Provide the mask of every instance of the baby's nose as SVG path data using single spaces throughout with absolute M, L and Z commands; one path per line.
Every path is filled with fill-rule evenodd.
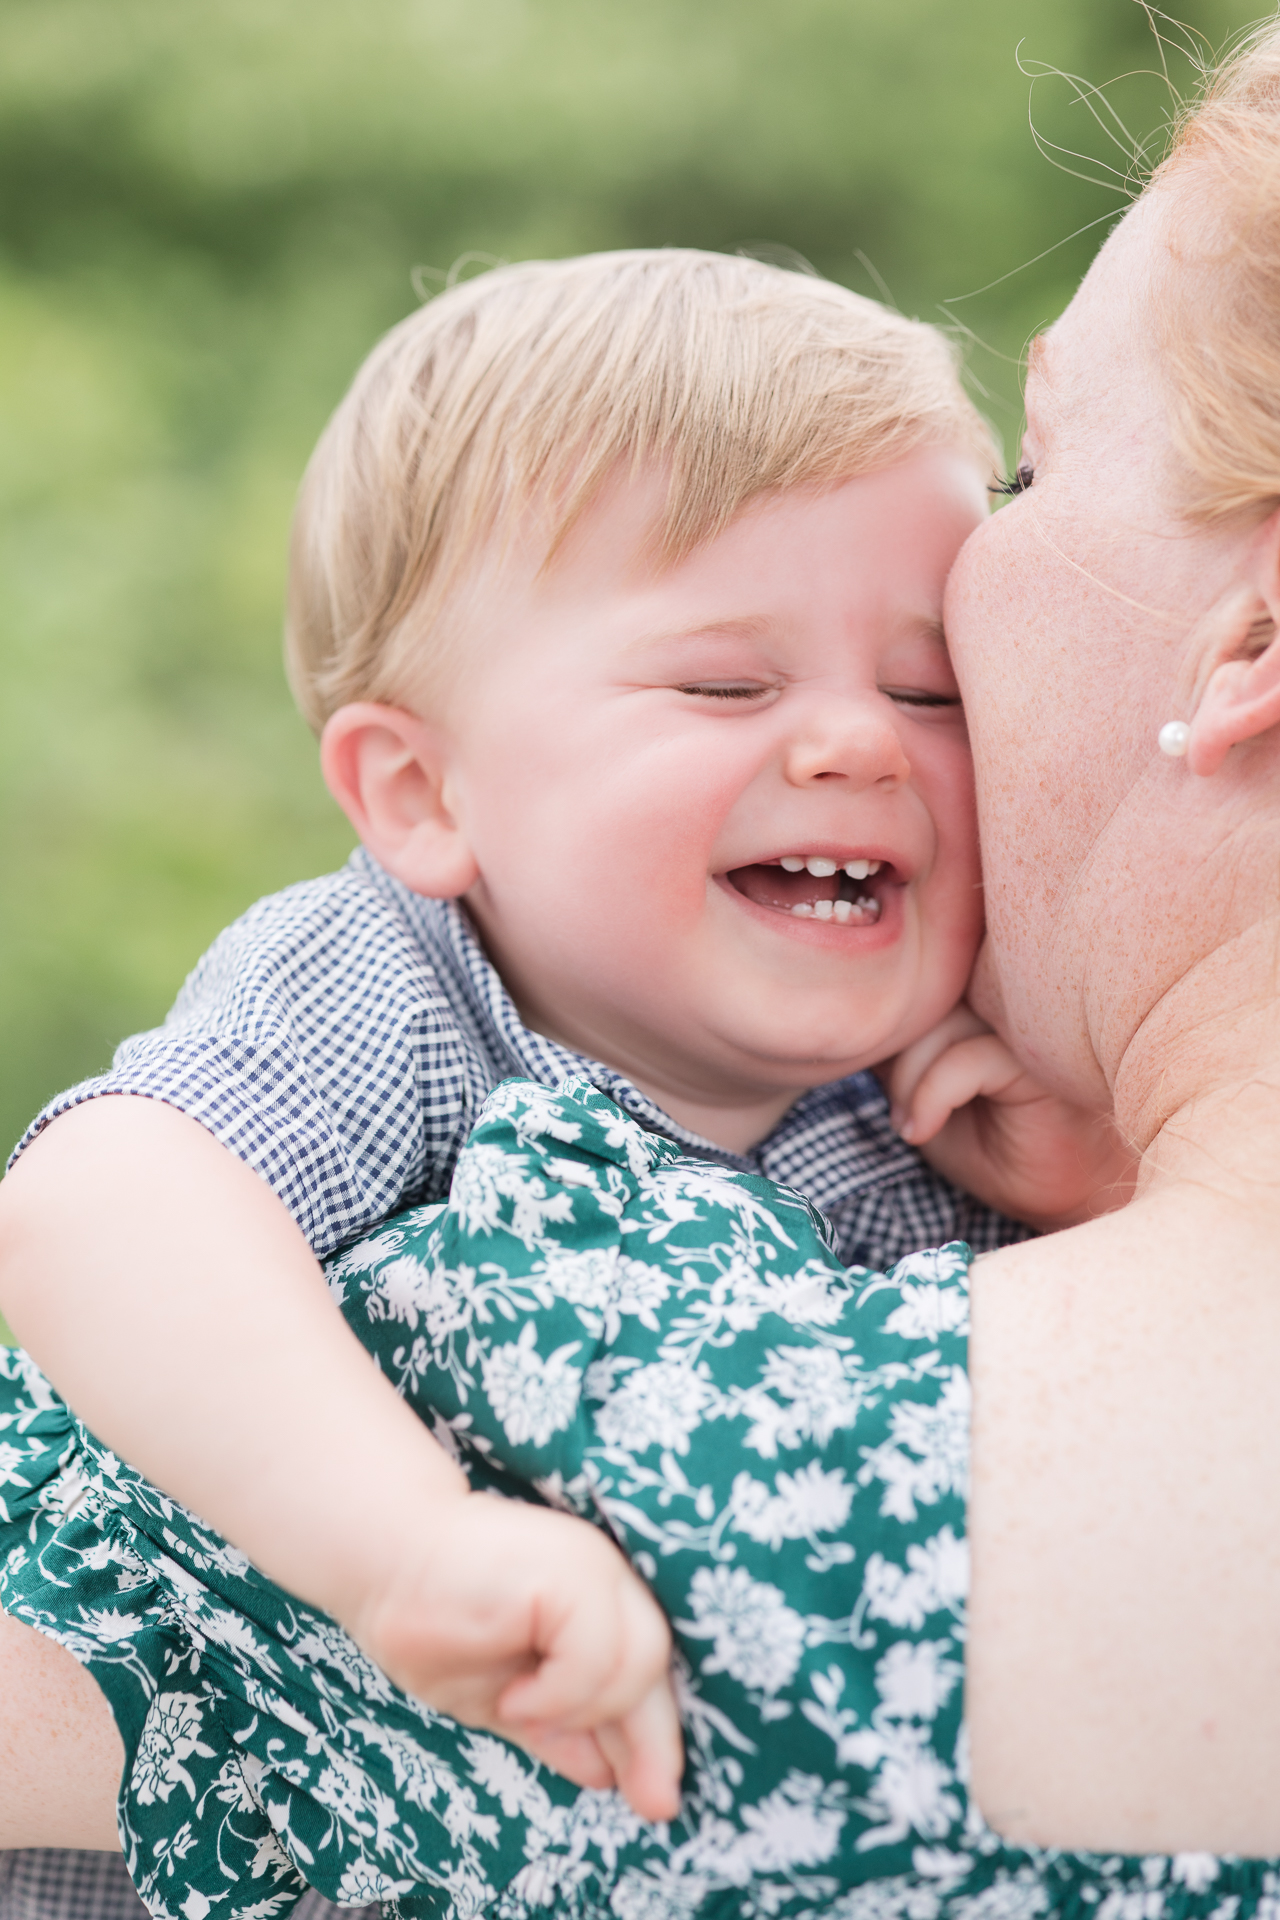
M 883 784 L 902 785 L 910 776 L 910 763 L 891 715 L 879 709 L 878 704 L 828 697 L 815 701 L 790 741 L 787 752 L 787 777 L 799 786 L 825 779 L 845 779 L 860 787 Z

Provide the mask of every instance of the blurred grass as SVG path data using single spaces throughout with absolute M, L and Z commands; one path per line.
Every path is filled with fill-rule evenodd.
M 939 303 L 998 282 L 954 311 L 984 342 L 970 362 L 1010 447 L 1019 427 L 1017 363 L 1027 338 L 1062 307 L 1106 227 L 1066 238 L 1123 202 L 1042 159 L 1028 130 L 1028 84 L 1014 53 L 1103 81 L 1156 64 L 1156 47 L 1140 6 L 1112 0 L 708 0 L 627 7 L 606 0 L 292 0 L 0 0 L 0 1135 L 9 1142 L 54 1090 L 105 1064 L 121 1035 L 156 1022 L 212 934 L 261 893 L 341 862 L 351 836 L 320 786 L 311 738 L 292 712 L 280 670 L 278 638 L 287 524 L 298 476 L 322 423 L 373 338 L 415 304 L 414 268 L 432 285 L 465 253 L 509 259 L 623 245 L 792 247 L 832 278 L 874 292 L 864 255 L 904 310 L 940 319 Z M 1045 137 L 1103 156 L 1107 144 L 1060 80 L 1037 87 L 1034 118 Z M 1143 134 L 1168 110 L 1157 81 L 1120 80 L 1112 97 Z M 1226 0 L 1194 0 L 1180 16 L 1216 43 L 1250 16 Z

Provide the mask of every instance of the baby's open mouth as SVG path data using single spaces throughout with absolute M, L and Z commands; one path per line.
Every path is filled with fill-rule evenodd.
M 892 871 L 888 863 L 869 857 L 848 857 L 842 861 L 830 856 L 793 854 L 774 861 L 747 865 L 727 872 L 724 877 L 733 888 L 755 904 L 796 917 L 830 921 L 843 925 L 873 925 L 879 920 L 882 908 L 879 892 Z

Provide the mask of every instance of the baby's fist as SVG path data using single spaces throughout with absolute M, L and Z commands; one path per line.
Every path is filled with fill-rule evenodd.
M 407 1543 L 403 1561 L 367 1602 L 354 1632 L 361 1645 L 404 1690 L 454 1719 L 496 1732 L 584 1787 L 619 1789 L 642 1818 L 671 1819 L 678 1809 L 683 1747 L 669 1673 L 671 1634 L 659 1606 L 606 1534 L 587 1522 L 536 1505 L 466 1493 L 432 1511 L 428 1539 Z

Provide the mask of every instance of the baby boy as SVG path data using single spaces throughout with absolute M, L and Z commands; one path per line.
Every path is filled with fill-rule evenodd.
M 1106 1129 L 1060 1114 L 958 1008 L 982 929 L 982 900 L 966 731 L 939 617 L 954 554 L 984 513 L 993 449 L 939 335 L 830 284 L 743 260 L 673 250 L 506 268 L 450 292 L 399 326 L 371 355 L 312 458 L 295 526 L 289 618 L 290 669 L 301 707 L 321 734 L 324 775 L 362 842 L 345 871 L 259 903 L 205 956 L 162 1030 L 124 1043 L 110 1072 L 61 1097 L 39 1119 L 0 1194 L 0 1309 L 52 1381 L 99 1436 L 295 1592 L 336 1616 L 403 1684 L 461 1718 L 498 1726 L 592 1785 L 617 1777 L 643 1811 L 667 1807 L 675 1775 L 661 1621 L 635 1581 L 568 1546 L 549 1568 L 479 1535 L 443 1554 L 433 1518 L 457 1471 L 357 1346 L 327 1295 L 317 1260 L 406 1203 L 441 1198 L 483 1098 L 501 1078 L 586 1076 L 637 1120 L 693 1153 L 797 1187 L 829 1215 L 845 1260 L 884 1268 L 909 1249 L 957 1238 L 986 1249 L 1024 1231 L 933 1173 L 893 1130 L 870 1067 L 894 1059 L 918 1139 L 974 1094 L 998 1096 L 1018 1132 L 949 1121 L 935 1150 L 972 1190 L 1036 1227 L 1077 1218 L 1124 1168 Z M 575 1707 L 530 1693 L 550 1616 L 581 1656 Z M 586 1646 L 608 1579 L 631 1625 Z

